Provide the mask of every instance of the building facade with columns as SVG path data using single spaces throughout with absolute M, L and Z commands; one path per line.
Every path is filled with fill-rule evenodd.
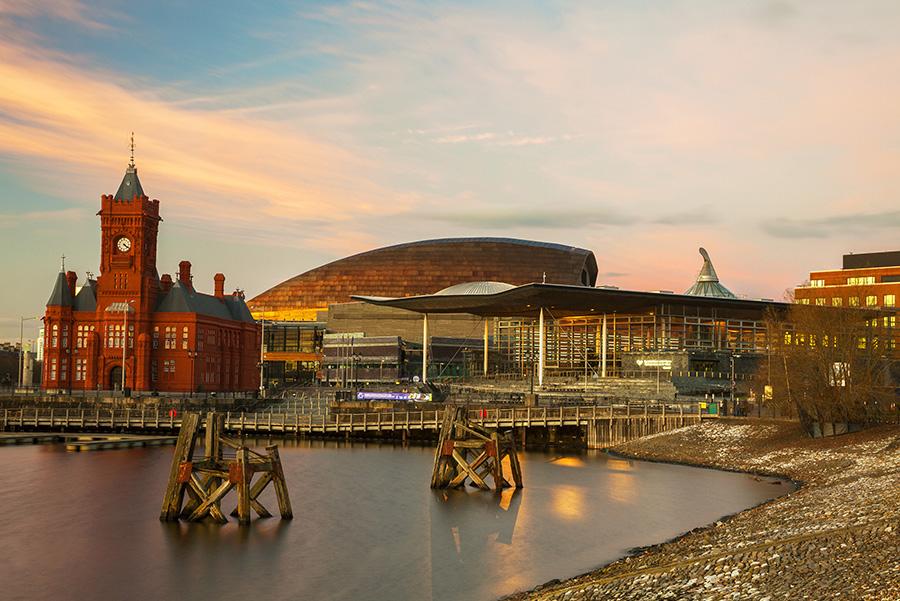
M 161 221 L 158 201 L 145 196 L 132 160 L 115 195 L 102 195 L 99 214 L 101 223 L 100 275 L 78 285 L 76 272 L 61 270 L 57 277 L 44 316 L 44 358 L 42 388 L 53 391 L 92 391 L 124 388 L 139 391 L 182 392 L 250 392 L 259 388 L 258 360 L 260 344 L 260 331 L 245 303 L 243 292 L 225 293 L 225 276 L 219 272 L 214 279 L 214 294 L 204 294 L 195 289 L 189 261 L 180 261 L 177 278 L 158 274 L 156 262 L 158 228 Z

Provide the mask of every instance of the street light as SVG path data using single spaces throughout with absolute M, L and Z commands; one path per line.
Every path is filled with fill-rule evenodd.
M 260 358 L 260 386 L 259 384 L 260 397 L 265 398 L 264 370 L 265 358 L 265 319 L 260 319 L 261 329 L 261 335 Z
M 192 398 L 195 387 L 195 358 L 199 355 L 198 351 L 188 349 L 187 354 L 191 361 L 190 386 L 190 391 L 189 396 Z
M 122 350 L 122 364 L 121 389 L 124 395 L 126 380 L 126 355 L 129 339 L 127 325 L 127 314 L 134 311 L 132 305 L 135 301 L 133 299 L 126 302 L 115 302 L 110 304 L 105 310 L 112 313 L 123 312 L 123 327 Z
M 21 389 L 24 385 L 24 322 L 38 319 L 38 317 L 24 317 L 20 317 L 20 334 L 19 357 L 19 380 L 18 385 Z

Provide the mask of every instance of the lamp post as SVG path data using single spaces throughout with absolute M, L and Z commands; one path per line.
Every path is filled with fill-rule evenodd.
M 19 378 L 18 385 L 21 389 L 24 385 L 24 322 L 39 319 L 36 317 L 24 317 L 20 317 L 20 334 L 19 357 Z
M 191 361 L 190 384 L 190 389 L 189 396 L 192 398 L 195 387 L 195 359 L 198 355 L 198 351 L 188 349 L 187 354 Z
M 122 350 L 122 364 L 121 389 L 124 395 L 126 380 L 126 356 L 129 339 L 127 325 L 127 317 L 128 313 L 134 311 L 132 305 L 135 301 L 132 299 L 126 302 L 119 302 L 111 303 L 105 311 L 114 313 L 119 312 L 123 312 L 123 327 Z M 134 375 L 132 379 L 134 383 Z
M 261 398 L 265 397 L 264 371 L 265 357 L 265 319 L 260 319 L 261 329 L 260 363 L 260 382 L 259 389 Z

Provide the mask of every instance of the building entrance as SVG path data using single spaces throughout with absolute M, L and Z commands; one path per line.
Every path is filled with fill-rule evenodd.
M 118 390 L 122 387 L 123 369 L 121 366 L 116 366 L 111 369 L 109 376 L 109 390 Z

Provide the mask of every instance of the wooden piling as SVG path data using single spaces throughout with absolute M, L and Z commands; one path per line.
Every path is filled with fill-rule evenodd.
M 193 454 L 199 430 L 199 414 L 190 412 L 183 417 L 168 486 L 164 498 L 160 520 L 172 521 L 182 518 L 194 521 L 209 519 L 222 523 L 228 522 L 220 507 L 224 497 L 234 488 L 237 493 L 237 506 L 231 515 L 236 516 L 241 524 L 250 523 L 252 510 L 261 518 L 271 517 L 271 513 L 259 502 L 258 497 L 270 482 L 274 482 L 282 519 L 292 519 L 293 515 L 280 457 L 276 444 L 267 447 L 267 454 L 263 455 L 223 436 L 225 421 L 223 414 L 212 412 L 207 415 L 204 453 L 202 458 L 194 459 Z M 224 446 L 235 450 L 235 460 L 225 460 L 223 450 Z M 256 473 L 262 474 L 254 483 L 253 478 Z

